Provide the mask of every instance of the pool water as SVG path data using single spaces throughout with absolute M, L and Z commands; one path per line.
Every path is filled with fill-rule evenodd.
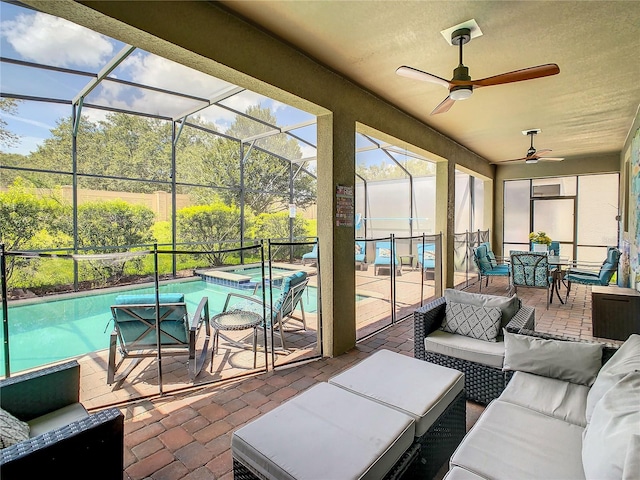
M 41 302 L 15 306 L 10 305 L 8 311 L 10 343 L 10 368 L 12 373 L 88 353 L 109 348 L 109 335 L 113 329 L 110 306 L 116 303 L 115 298 L 122 294 L 135 294 L 154 293 L 156 289 L 152 287 L 134 288 L 108 293 L 69 297 L 62 299 L 45 299 Z M 194 314 L 202 297 L 208 296 L 210 317 L 222 311 L 228 292 L 245 293 L 232 288 L 197 280 L 165 284 L 160 287 L 161 293 L 184 293 L 189 314 Z M 314 313 L 317 309 L 317 292 L 315 287 L 307 287 L 307 292 L 302 296 L 305 312 Z M 0 375 L 4 375 L 4 360 L 0 353 Z M 280 292 L 274 287 L 274 300 Z M 267 302 L 270 294 L 267 290 Z

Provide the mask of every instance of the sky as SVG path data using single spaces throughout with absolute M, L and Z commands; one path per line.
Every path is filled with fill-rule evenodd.
M 0 52 L 3 57 L 96 74 L 127 45 L 122 42 L 56 17 L 0 1 Z M 207 99 L 236 86 L 224 81 L 136 48 L 109 76 L 115 78 Z M 0 64 L 0 89 L 3 93 L 34 96 L 70 101 L 90 82 L 91 77 L 70 73 L 24 67 L 4 62 Z M 104 81 L 85 97 L 85 103 L 107 106 L 176 118 L 204 104 L 194 100 L 176 97 L 111 81 Z M 21 139 L 16 147 L 0 146 L 1 152 L 25 154 L 34 151 L 46 139 L 59 120 L 71 116 L 73 108 L 69 105 L 29 101 L 20 101 L 16 116 L 0 111 L 0 117 Z M 220 103 L 244 113 L 248 107 L 255 105 L 270 109 L 281 127 L 294 125 L 316 119 L 313 115 L 251 91 L 246 90 Z M 224 133 L 234 122 L 236 114 L 216 106 L 211 106 L 195 114 L 214 124 L 219 131 Z M 358 153 L 357 164 L 393 166 L 393 161 L 381 150 Z M 315 146 L 317 142 L 317 128 L 313 125 L 292 131 Z M 83 108 L 82 114 L 94 122 L 105 118 L 106 111 L 93 108 Z M 316 157 L 316 149 L 302 142 L 298 142 L 304 158 Z M 371 142 L 359 134 L 356 141 L 358 148 L 372 146 Z M 403 155 L 394 155 L 398 160 L 403 161 Z
M 0 53 L 4 57 L 96 74 L 127 45 L 121 42 L 62 19 L 7 3 L 0 2 Z M 208 99 L 235 86 L 224 81 L 136 48 L 110 75 L 116 78 Z M 71 101 L 92 78 L 85 76 L 24 67 L 2 62 L 0 69 L 0 88 L 2 92 Z M 101 105 L 173 117 L 202 106 L 201 102 L 132 87 L 114 82 L 103 82 L 85 98 L 85 103 Z M 14 148 L 1 147 L 3 152 L 27 154 L 48 138 L 58 119 L 71 116 L 72 106 L 52 103 L 21 101 L 16 116 L 0 111 L 1 118 L 8 124 L 8 129 L 20 136 L 20 144 Z M 315 119 L 313 115 L 247 90 L 224 101 L 225 105 L 242 112 L 254 104 L 269 108 L 276 117 L 279 126 L 288 126 Z M 219 107 L 210 107 L 195 114 L 215 124 L 218 131 L 225 132 L 235 120 L 235 114 Z M 86 108 L 81 112 L 95 122 L 105 117 L 106 111 Z M 296 133 L 312 143 L 316 143 L 315 128 L 306 128 Z M 304 157 L 316 156 L 315 148 L 300 142 Z

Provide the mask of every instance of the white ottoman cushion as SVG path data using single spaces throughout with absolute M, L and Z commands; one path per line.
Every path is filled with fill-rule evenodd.
M 326 383 L 320 383 L 288 401 L 234 432 L 231 443 L 233 457 L 251 469 L 268 479 L 379 479 L 385 476 L 413 442 L 415 429 L 413 419 L 405 414 Z
M 416 437 L 423 436 L 456 397 L 464 389 L 464 375 L 459 371 L 427 362 L 387 350 L 382 349 L 343 372 L 329 379 L 329 383 L 396 409 L 414 418 L 416 422 Z

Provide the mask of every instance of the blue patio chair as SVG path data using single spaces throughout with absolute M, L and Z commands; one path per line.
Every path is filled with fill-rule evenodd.
M 478 270 L 478 274 L 480 278 L 480 285 L 479 289 L 481 293 L 483 279 L 486 279 L 486 286 L 488 286 L 489 278 L 492 277 L 498 277 L 500 276 L 510 278 L 510 269 L 509 265 L 503 264 L 498 264 L 497 259 L 489 247 L 487 242 L 481 244 L 473 249 L 473 260 Z
M 392 265 L 391 256 L 391 242 L 387 241 L 376 242 L 376 250 L 374 264 L 374 275 L 378 275 L 379 268 L 385 268 L 390 270 Z M 402 274 L 401 269 L 401 265 L 395 252 L 394 253 L 393 264 L 399 277 Z
M 285 278 L 282 282 L 280 295 L 274 302 L 273 306 L 266 305 L 267 312 L 271 311 L 271 320 L 267 322 L 267 327 L 273 328 L 279 332 L 282 349 L 286 351 L 286 346 L 284 336 L 284 325 L 292 320 L 300 322 L 302 326 L 299 328 L 286 330 L 288 332 L 306 330 L 306 319 L 302 300 L 302 296 L 307 286 L 309 280 L 305 272 L 299 271 Z M 227 297 L 222 311 L 232 310 L 231 309 L 252 311 L 262 315 L 262 299 L 233 292 L 227 294 Z M 295 312 L 299 308 L 301 313 L 300 317 L 293 316 Z
M 306 265 L 308 263 L 317 263 L 318 253 L 318 244 L 316 243 L 313 247 L 311 252 L 302 255 L 302 260 L 301 258 L 302 265 Z
M 547 310 L 549 307 L 551 288 L 554 280 L 549 269 L 548 256 L 547 252 L 536 252 L 510 251 L 510 257 L 512 276 L 511 283 L 517 295 L 517 287 L 535 288 L 546 289 Z
M 418 268 L 422 269 L 423 275 L 426 278 L 428 272 L 435 276 L 435 255 L 436 245 L 433 243 L 417 243 L 417 264 Z
M 592 270 L 588 270 L 577 268 L 569 268 L 565 276 L 565 280 L 567 283 L 567 291 L 566 298 L 568 298 L 571 288 L 571 284 L 574 283 L 593 286 L 594 285 L 604 286 L 608 285 L 613 275 L 617 270 L 621 253 L 619 249 L 615 247 L 607 247 L 607 256 L 597 272 Z
M 359 240 L 355 242 L 355 262 L 357 267 L 361 270 L 363 270 L 363 266 L 366 265 L 366 241 L 361 241 Z
M 107 383 L 121 382 L 143 358 L 157 358 L 158 348 L 162 348 L 162 354 L 171 356 L 188 355 L 188 372 L 192 382 L 200 372 L 206 359 L 210 334 L 208 297 L 202 298 L 193 316 L 189 316 L 183 294 L 173 293 L 159 294 L 160 345 L 158 345 L 156 329 L 156 298 L 154 294 L 118 295 L 115 300 L 116 304 L 111 306 L 112 318 L 114 322 L 114 329 L 110 336 L 110 343 L 107 376 Z M 133 363 L 118 377 L 114 376 L 126 358 L 134 358 Z M 116 350 L 120 350 L 121 360 L 116 364 Z M 200 337 L 204 328 L 204 342 L 200 348 Z M 197 347 L 202 350 L 197 353 Z

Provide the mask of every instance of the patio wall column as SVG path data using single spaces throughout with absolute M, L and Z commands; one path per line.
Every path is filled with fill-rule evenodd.
M 454 248 L 455 204 L 455 163 L 451 161 L 440 161 L 436 163 L 436 233 L 442 232 L 443 236 L 443 254 L 442 258 L 443 274 L 442 283 L 440 286 L 436 285 L 436 296 L 442 295 L 442 285 L 447 288 L 453 288 L 454 284 Z
M 355 151 L 356 121 L 348 116 L 337 114 L 328 114 L 317 117 L 317 135 L 318 139 L 317 160 L 318 175 L 317 188 L 319 253 L 320 276 L 322 297 L 323 345 L 325 355 L 337 356 L 355 347 L 356 332 L 355 317 L 355 276 L 354 245 L 355 231 L 354 227 L 336 226 L 336 186 L 341 185 L 355 187 Z

